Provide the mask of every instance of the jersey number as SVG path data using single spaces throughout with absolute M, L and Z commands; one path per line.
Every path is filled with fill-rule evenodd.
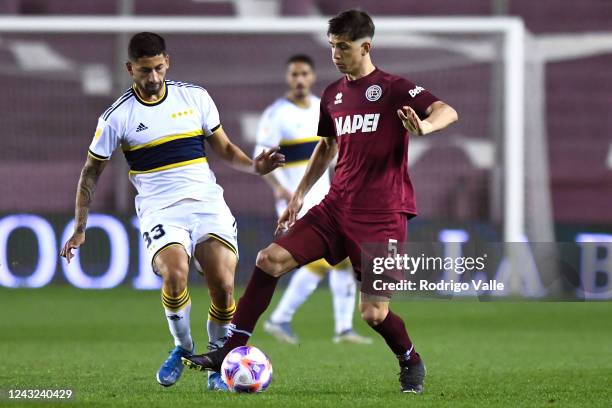
M 144 232 L 143 235 L 143 239 L 145 240 L 147 248 L 149 248 L 153 241 L 153 239 L 158 239 L 164 236 L 165 232 L 163 228 L 163 225 L 159 224 L 158 224 L 150 230 L 150 234 L 149 232 Z

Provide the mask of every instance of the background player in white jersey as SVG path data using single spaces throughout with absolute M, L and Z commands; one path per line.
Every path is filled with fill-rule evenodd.
M 279 216 L 283 213 L 288 202 L 303 176 L 309 159 L 319 139 L 316 135 L 319 115 L 319 98 L 311 94 L 311 88 L 316 80 L 313 61 L 308 55 L 294 55 L 287 60 L 286 82 L 289 88 L 285 96 L 277 100 L 264 111 L 258 130 L 255 156 L 272 147 L 280 145 L 287 165 L 263 176 L 273 190 L 276 201 L 276 209 Z M 327 272 L 329 272 L 329 283 L 333 299 L 335 326 L 334 343 L 343 341 L 369 344 L 372 340 L 355 332 L 352 323 L 356 297 L 356 285 L 350 264 L 347 259 L 334 268 L 323 259 L 297 269 L 294 273 L 281 300 L 264 327 L 266 331 L 280 340 L 295 344 L 298 340 L 291 327 L 293 315 L 315 289 Z M 300 215 L 301 216 L 325 197 L 330 187 L 330 175 L 328 169 L 307 194 Z
M 226 335 L 235 309 L 233 296 L 234 274 L 238 258 L 236 222 L 224 200 L 223 193 L 207 163 L 204 140 L 216 154 L 236 168 L 246 172 L 264 174 L 283 164 L 285 158 L 274 149 L 268 150 L 252 160 L 229 140 L 221 126 L 216 106 L 206 90 L 196 85 L 165 80 L 169 62 L 164 39 L 157 34 L 144 32 L 134 35 L 129 43 L 127 69 L 133 79 L 133 86 L 101 115 L 77 188 L 74 232 L 60 253 L 70 262 L 73 250 L 84 244 L 87 218 L 97 181 L 113 151 L 120 145 L 130 167 L 129 177 L 138 192 L 135 202 L 142 235 L 153 270 L 163 278 L 162 303 L 175 346 L 156 374 L 157 381 L 164 386 L 174 385 L 182 373 L 181 356 L 192 354 L 195 348 L 190 331 L 190 316 L 191 300 L 187 285 L 190 258 L 194 256 L 197 269 L 204 271 L 211 299 L 207 325 L 210 349 Z M 209 377 L 209 388 L 217 389 L 225 387 L 216 372 Z

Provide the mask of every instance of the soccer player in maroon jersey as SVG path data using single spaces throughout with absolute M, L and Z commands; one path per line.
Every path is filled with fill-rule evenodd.
M 408 133 L 421 136 L 443 129 L 458 119 L 456 111 L 423 88 L 406 79 L 384 72 L 373 65 L 370 54 L 375 27 L 370 17 L 363 11 L 348 10 L 329 20 L 328 36 L 334 65 L 344 76 L 326 88 L 321 98 L 318 134 L 321 138 L 310 160 L 306 173 L 279 221 L 279 230 L 289 230 L 259 253 L 254 271 L 237 308 L 230 337 L 221 349 L 205 354 L 182 358 L 185 365 L 198 370 L 219 370 L 223 359 L 234 348 L 246 344 L 259 318 L 269 305 L 279 277 L 297 267 L 323 257 L 333 265 L 349 255 L 359 281 L 362 277 L 362 253 L 367 252 L 363 242 L 386 243 L 391 241 L 402 242 L 407 240 L 407 220 L 416 215 L 414 193 L 407 166 Z M 362 318 L 383 337 L 400 363 L 400 383 L 402 392 L 422 393 L 425 368 L 408 335 L 403 320 L 389 309 L 390 295 L 373 293 L 362 285 L 360 308 Z M 339 157 L 330 191 L 321 203 L 296 221 L 304 196 L 329 165 L 337 152 Z

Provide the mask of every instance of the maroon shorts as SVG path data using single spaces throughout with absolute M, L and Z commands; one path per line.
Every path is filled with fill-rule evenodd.
M 300 219 L 294 224 L 286 234 L 276 239 L 275 243 L 289 251 L 298 264 L 305 265 L 313 261 L 324 258 L 332 265 L 339 263 L 348 256 L 353 266 L 357 280 L 362 281 L 363 261 L 376 256 L 387 256 L 389 240 L 395 240 L 401 243 L 407 241 L 407 220 L 412 215 L 405 213 L 374 213 L 348 212 L 324 200 L 320 204 L 312 208 Z

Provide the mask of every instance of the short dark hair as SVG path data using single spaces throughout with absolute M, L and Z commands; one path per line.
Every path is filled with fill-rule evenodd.
M 361 38 L 368 37 L 372 38 L 374 36 L 375 28 L 374 24 L 370 16 L 366 12 L 356 9 L 353 9 L 342 12 L 329 20 L 327 34 L 339 36 L 344 35 L 348 36 L 350 41 L 354 41 Z
M 165 40 L 160 35 L 149 32 L 142 32 L 134 35 L 130 40 L 128 48 L 128 56 L 130 60 L 135 61 L 140 58 L 145 57 L 153 57 L 161 54 L 166 55 L 166 49 Z
M 313 71 L 315 67 L 313 59 L 309 56 L 305 54 L 295 54 L 288 58 L 287 62 L 286 63 L 287 66 L 293 63 L 299 62 L 308 64 L 311 68 Z

